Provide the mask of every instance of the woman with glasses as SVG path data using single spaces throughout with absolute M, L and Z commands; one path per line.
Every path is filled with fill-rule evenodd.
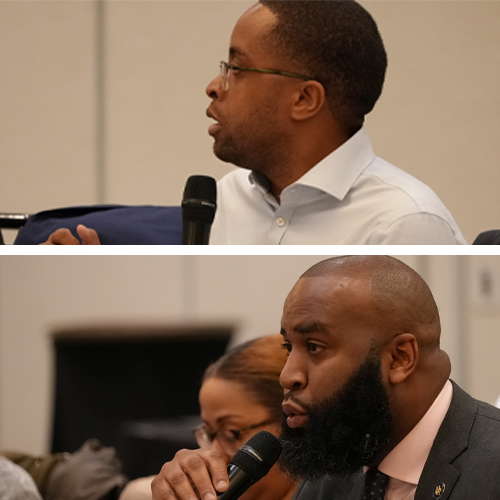
M 191 460 L 193 456 L 201 456 L 206 452 L 217 452 L 222 454 L 228 463 L 239 447 L 256 433 L 263 430 L 279 435 L 283 413 L 281 404 L 283 399 L 283 390 L 279 384 L 279 377 L 286 360 L 286 352 L 282 347 L 282 336 L 277 334 L 256 339 L 237 346 L 230 350 L 217 361 L 208 367 L 204 375 L 199 395 L 202 423 L 194 431 L 200 450 L 194 451 L 182 450 L 176 454 L 175 458 L 164 466 L 169 472 L 170 477 L 176 478 L 173 482 L 178 484 L 179 472 L 185 470 L 185 464 Z M 297 485 L 279 471 L 276 464 L 267 475 L 241 495 L 241 500 L 291 500 Z M 151 477 L 130 482 L 119 500 L 140 500 L 151 499 Z M 179 486 L 171 486 L 173 491 Z M 198 497 L 198 492 L 192 492 Z

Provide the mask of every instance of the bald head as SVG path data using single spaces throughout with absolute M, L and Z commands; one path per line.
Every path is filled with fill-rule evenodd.
M 367 366 L 376 366 L 379 374 L 371 373 L 354 392 L 353 400 L 376 379 L 378 398 L 387 403 L 392 422 L 387 447 L 378 451 L 374 466 L 409 432 L 424 415 L 443 388 L 450 374 L 451 366 L 448 355 L 440 349 L 440 326 L 438 310 L 428 286 L 416 272 L 396 258 L 378 256 L 350 256 L 329 259 L 315 265 L 302 275 L 287 297 L 283 310 L 281 330 L 289 356 L 280 379 L 281 386 L 301 403 L 312 404 L 338 397 Z
M 368 297 L 366 306 L 369 310 L 373 325 L 380 336 L 381 342 L 394 335 L 407 332 L 415 335 L 421 349 L 430 348 L 439 348 L 440 332 L 439 312 L 431 292 L 424 280 L 411 268 L 397 259 L 387 256 L 344 256 L 324 260 L 313 266 L 302 275 L 300 279 L 317 277 L 332 278 L 332 284 L 343 278 L 348 278 L 365 284 Z

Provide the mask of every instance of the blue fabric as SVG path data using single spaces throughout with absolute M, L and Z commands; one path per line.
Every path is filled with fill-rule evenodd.
M 102 245 L 182 245 L 182 216 L 181 207 L 144 206 L 100 205 L 90 206 L 70 207 L 44 211 L 29 217 L 26 223 L 19 231 L 14 244 L 19 245 L 30 245 L 42 243 L 47 240 L 50 234 L 60 228 L 68 228 L 77 237 L 76 229 L 77 225 L 82 224 L 97 231 Z

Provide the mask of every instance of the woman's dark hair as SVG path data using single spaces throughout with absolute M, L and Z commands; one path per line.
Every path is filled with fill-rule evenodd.
M 206 369 L 202 382 L 210 378 L 217 378 L 232 381 L 241 384 L 258 403 L 268 408 L 272 418 L 279 422 L 282 416 L 283 390 L 279 383 L 279 378 L 286 361 L 286 352 L 282 347 L 282 335 L 274 334 L 249 341 L 233 347 L 214 363 Z

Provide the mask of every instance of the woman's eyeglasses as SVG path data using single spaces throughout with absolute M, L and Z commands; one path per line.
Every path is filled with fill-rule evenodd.
M 210 431 L 204 423 L 198 426 L 193 430 L 198 446 L 204 449 L 209 449 L 215 439 L 218 439 L 220 445 L 228 455 L 232 455 L 236 450 L 237 446 L 235 446 L 237 442 L 241 440 L 242 434 L 246 431 L 259 428 L 273 422 L 272 420 L 268 419 L 259 423 L 236 429 L 220 429 L 216 431 Z

